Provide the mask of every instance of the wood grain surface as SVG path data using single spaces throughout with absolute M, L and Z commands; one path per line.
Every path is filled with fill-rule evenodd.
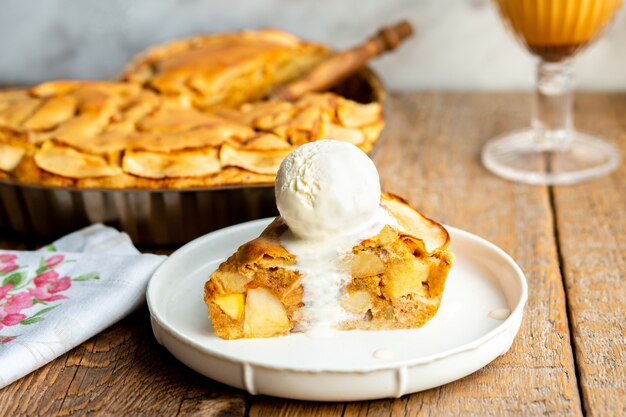
M 571 187 L 555 187 L 553 191 L 557 230 L 569 306 L 569 310 L 584 411 L 588 416 L 626 416 L 626 164 L 622 163 L 618 170 L 610 176 L 588 183 Z M 626 156 L 626 95 L 608 95 L 584 94 L 577 98 L 577 125 L 581 130 L 609 139 L 620 147 L 622 156 Z
M 526 273 L 529 284 L 529 298 L 521 330 L 510 351 L 481 370 L 452 384 L 397 399 L 348 403 L 315 403 L 251 396 L 200 376 L 175 360 L 152 336 L 146 307 L 49 364 L 0 391 L 0 416 L 94 414 L 98 415 L 321 416 L 374 416 L 535 415 L 625 415 L 624 345 L 626 288 L 623 282 L 626 270 L 625 167 L 613 176 L 581 186 L 565 188 L 534 187 L 507 182 L 489 174 L 479 163 L 479 151 L 487 138 L 527 124 L 529 110 L 529 96 L 515 93 L 493 94 L 435 93 L 398 93 L 391 97 L 391 121 L 384 140 L 374 158 L 385 190 L 404 196 L 410 203 L 437 220 L 483 236 L 509 252 Z M 589 131 L 616 139 L 626 154 L 626 95 L 587 94 L 578 99 L 577 124 Z M 36 243 L 0 236 L 0 248 L 32 249 Z M 574 336 L 574 350 L 570 341 L 570 325 Z

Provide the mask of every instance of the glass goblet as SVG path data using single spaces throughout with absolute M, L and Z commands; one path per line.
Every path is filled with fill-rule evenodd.
M 571 58 L 579 51 L 599 37 L 620 7 L 622 0 L 494 0 L 504 21 L 531 53 L 539 57 L 536 86 L 533 102 L 531 127 L 521 131 L 508 133 L 493 139 L 486 144 L 482 152 L 482 162 L 491 172 L 510 180 L 539 185 L 573 184 L 608 174 L 619 166 L 620 156 L 618 148 L 603 140 L 573 129 L 573 72 Z

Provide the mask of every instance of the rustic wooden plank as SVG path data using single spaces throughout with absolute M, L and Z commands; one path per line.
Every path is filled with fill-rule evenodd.
M 554 187 L 554 204 L 574 342 L 576 361 L 579 373 L 583 407 L 587 415 L 626 415 L 626 280 L 626 172 L 626 165 L 623 161 L 620 168 L 610 176 L 584 184 L 568 187 Z M 583 94 L 577 97 L 576 125 L 582 130 L 611 140 L 621 148 L 622 155 L 626 157 L 626 93 L 609 95 Z
M 295 401 L 284 400 L 271 397 L 261 396 L 253 398 L 252 406 L 249 413 L 250 417 L 297 417 L 301 416 L 314 417 L 342 416 L 345 406 L 343 403 L 323 403 L 317 402 Z

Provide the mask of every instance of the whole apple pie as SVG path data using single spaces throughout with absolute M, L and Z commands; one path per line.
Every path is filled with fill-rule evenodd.
M 361 104 L 334 93 L 310 93 L 296 101 L 261 100 L 271 89 L 299 76 L 329 53 L 326 47 L 301 41 L 288 33 L 272 30 L 204 36 L 178 41 L 150 49 L 129 65 L 123 77 L 125 81 L 52 81 L 27 89 L 0 91 L 0 177 L 21 183 L 84 188 L 174 188 L 207 187 L 272 183 L 282 159 L 296 146 L 328 137 L 341 137 L 366 151 L 370 150 L 383 129 L 384 121 L 380 103 Z

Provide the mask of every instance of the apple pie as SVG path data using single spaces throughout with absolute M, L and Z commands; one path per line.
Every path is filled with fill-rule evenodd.
M 344 330 L 357 329 L 370 330 L 415 328 L 421 326 L 433 317 L 439 307 L 447 275 L 452 263 L 452 255 L 449 249 L 449 236 L 444 227 L 413 209 L 405 201 L 391 194 L 382 194 L 381 205 L 398 224 L 384 226 L 378 234 L 361 242 L 340 261 L 350 278 L 341 292 L 340 304 L 347 314 L 338 327 Z M 215 271 L 205 285 L 204 297 L 215 332 L 220 337 L 226 339 L 270 337 L 306 330 L 302 323 L 303 294 L 302 275 L 296 267 L 296 257 L 282 246 L 280 237 L 288 228 L 281 217 L 277 217 L 256 239 L 244 244 Z
M 243 104 L 237 108 L 206 112 L 188 104 L 182 96 L 161 94 L 136 83 L 121 82 L 53 81 L 27 89 L 0 92 L 0 171 L 3 177 L 22 183 L 85 188 L 172 188 L 211 187 L 246 184 L 272 184 L 282 159 L 297 145 L 330 136 L 341 137 L 367 151 L 372 148 L 384 125 L 380 103 L 361 104 L 332 93 L 308 94 L 296 102 L 270 101 Z
M 371 150 L 385 125 L 380 103 L 361 104 L 334 93 L 307 94 L 295 102 L 271 100 L 259 101 L 275 88 L 302 75 L 328 56 L 331 51 L 324 46 L 303 41 L 277 29 L 200 36 L 156 46 L 137 57 L 126 69 L 120 82 L 52 81 L 27 89 L 0 91 L 0 177 L 22 183 L 65 187 L 143 189 L 214 187 L 238 185 L 271 184 L 282 160 L 295 146 L 327 137 L 341 137 L 367 151 Z

